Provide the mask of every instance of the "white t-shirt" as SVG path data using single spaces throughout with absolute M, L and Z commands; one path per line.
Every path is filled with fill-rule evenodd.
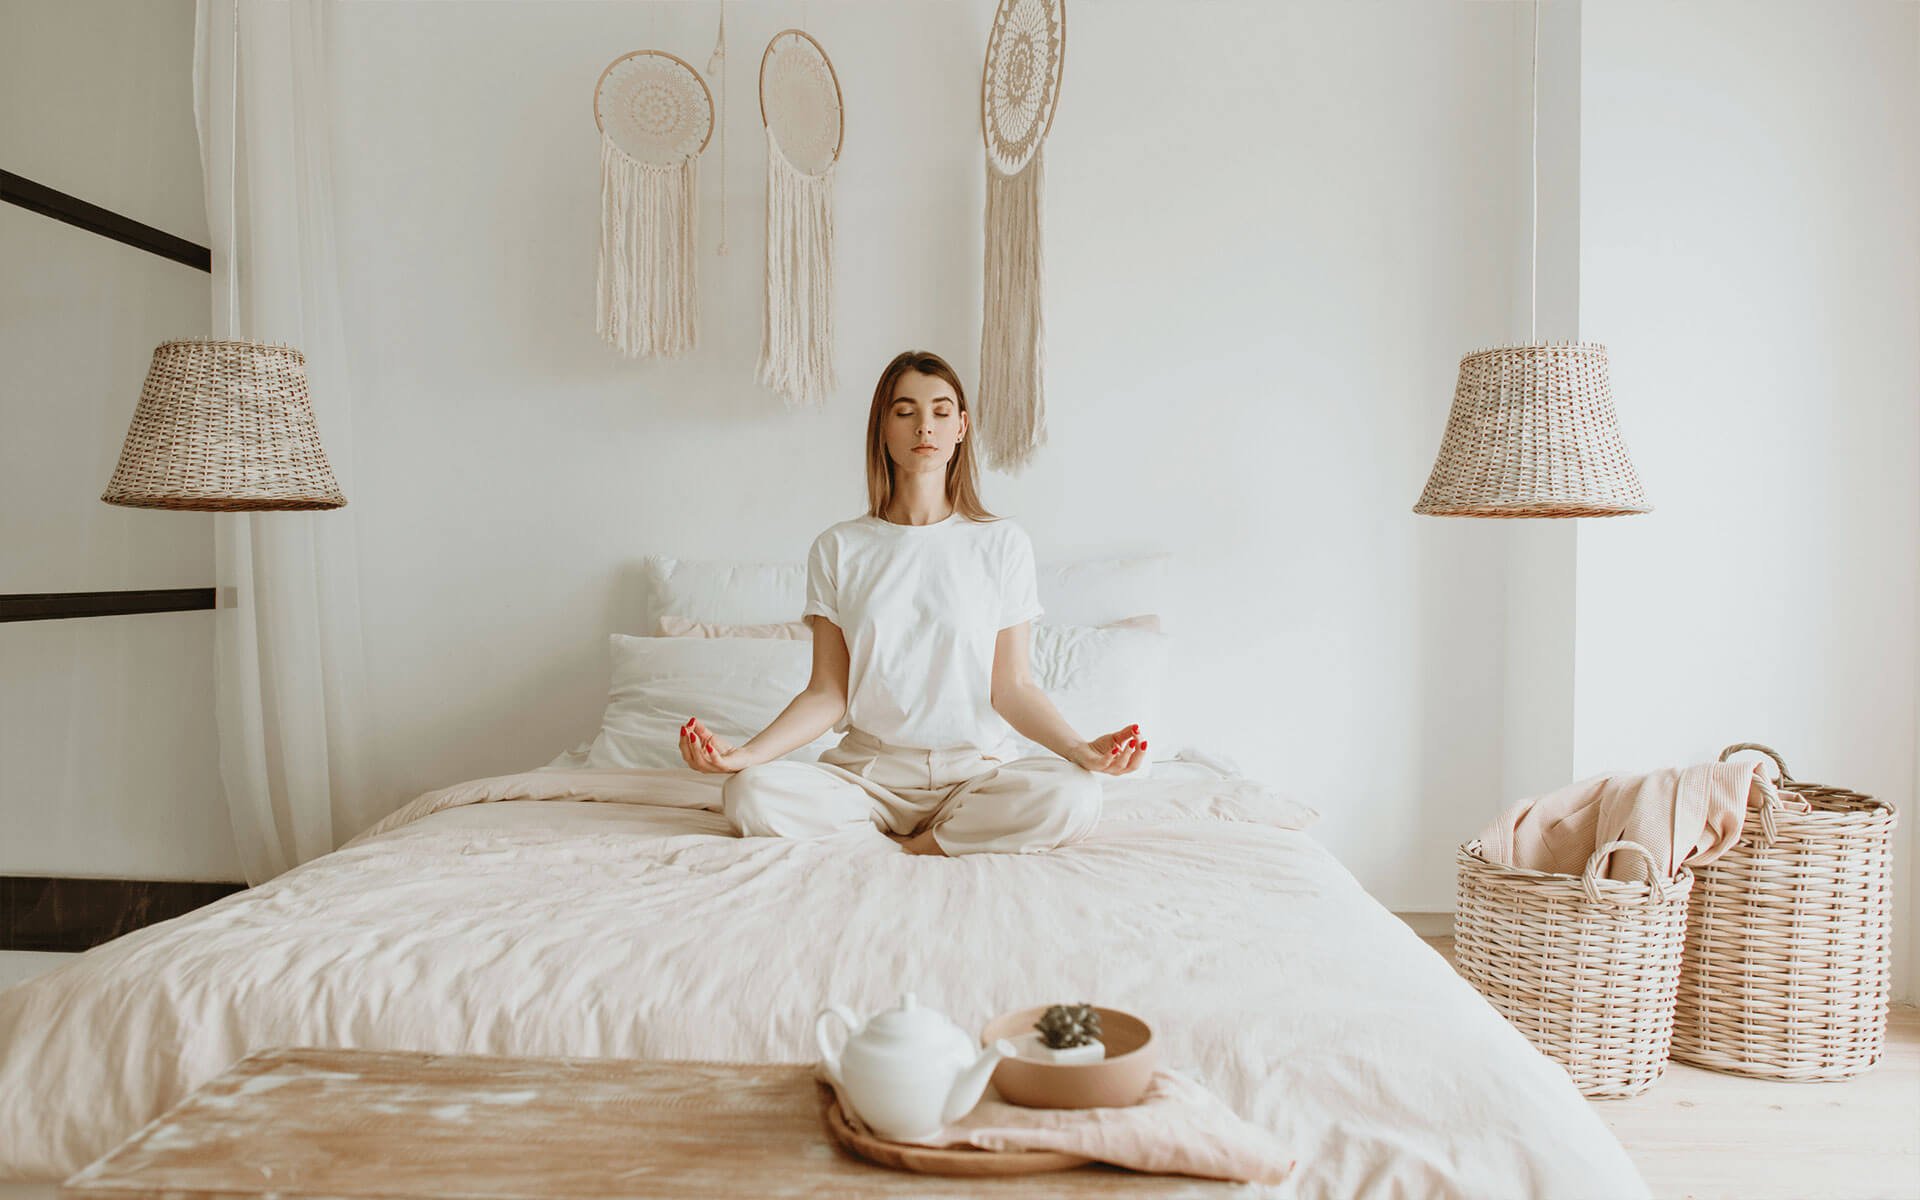
M 868 515 L 834 525 L 817 537 L 808 554 L 806 616 L 820 614 L 841 628 L 849 648 L 849 725 L 892 745 L 929 749 L 974 747 L 986 752 L 1009 750 L 1013 731 L 990 705 L 991 676 L 997 631 L 1040 616 L 1034 555 L 1029 535 L 1010 519 L 976 523 L 956 512 L 944 520 L 925 526 L 901 525 Z

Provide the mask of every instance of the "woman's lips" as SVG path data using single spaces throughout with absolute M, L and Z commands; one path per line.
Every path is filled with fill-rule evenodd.
M 939 447 L 929 446 L 916 446 L 914 449 L 915 452 L 928 451 L 936 451 Z

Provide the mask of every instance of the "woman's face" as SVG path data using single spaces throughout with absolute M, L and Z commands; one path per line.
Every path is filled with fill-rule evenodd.
M 908 370 L 894 383 L 894 397 L 885 418 L 885 444 L 897 471 L 943 473 L 969 429 L 968 417 L 961 410 L 950 384 L 938 377 Z

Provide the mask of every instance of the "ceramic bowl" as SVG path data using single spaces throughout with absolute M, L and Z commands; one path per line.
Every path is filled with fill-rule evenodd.
M 1001 1097 L 1012 1104 L 1040 1108 L 1126 1107 L 1141 1101 L 1157 1065 L 1158 1049 L 1148 1024 L 1134 1015 L 1096 1005 L 1108 1057 L 1098 1062 L 1063 1064 L 1012 1057 L 998 1062 L 991 1080 Z M 1008 1013 L 991 1020 L 982 1031 L 982 1046 L 1031 1031 L 1048 1006 L 1043 1005 Z

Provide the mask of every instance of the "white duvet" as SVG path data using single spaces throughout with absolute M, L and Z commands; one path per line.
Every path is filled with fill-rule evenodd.
M 236 1059 L 270 1045 L 338 1046 L 474 1053 L 804 1062 L 812 1060 L 814 1016 L 829 1001 L 869 1014 L 909 991 L 972 1030 L 1009 1008 L 1086 1000 L 1142 1014 L 1157 1028 L 1166 1065 L 1191 1068 L 1239 1112 L 1276 1132 L 1301 1164 L 1282 1194 L 1325 1196 L 1628 1198 L 1646 1191 L 1621 1147 L 1567 1080 L 1304 832 L 1287 803 L 1245 780 L 1194 777 L 1109 780 L 1107 816 L 1089 840 L 1047 855 L 910 857 L 874 830 L 810 842 L 735 838 L 718 812 L 718 780 L 684 771 L 548 771 L 475 782 L 422 797 L 340 850 L 191 914 L 122 937 L 0 995 L 0 1179 L 60 1179 L 106 1151 Z

